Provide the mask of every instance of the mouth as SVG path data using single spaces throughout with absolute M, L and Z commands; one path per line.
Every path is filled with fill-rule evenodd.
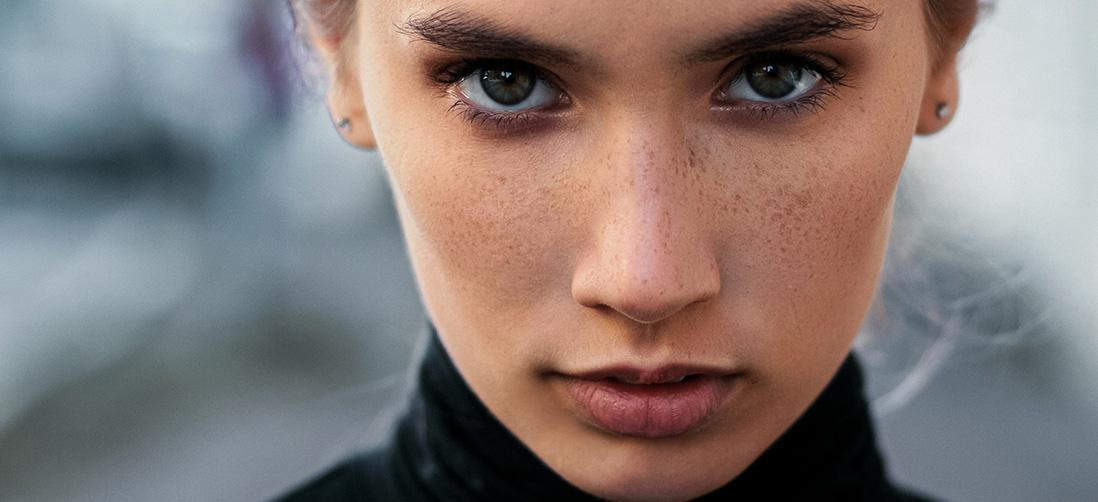
M 739 374 L 704 368 L 682 367 L 668 367 L 658 371 L 621 368 L 560 376 L 576 410 L 590 425 L 609 433 L 629 437 L 653 439 L 679 436 L 698 429 L 716 414 L 736 386 Z

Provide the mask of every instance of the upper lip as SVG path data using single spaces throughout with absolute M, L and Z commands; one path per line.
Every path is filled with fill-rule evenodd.
M 617 366 L 568 374 L 568 376 L 580 379 L 594 381 L 610 379 L 632 384 L 649 384 L 672 383 L 681 381 L 687 377 L 698 376 L 724 377 L 733 375 L 737 372 L 713 367 L 689 365 L 671 365 L 653 369 L 646 369 L 629 366 Z

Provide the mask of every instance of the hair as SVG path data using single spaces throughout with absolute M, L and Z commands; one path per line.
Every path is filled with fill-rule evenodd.
M 334 60 L 325 62 L 332 65 L 331 71 L 340 72 L 346 70 L 349 57 L 347 46 L 342 43 L 354 34 L 354 21 L 357 12 L 358 0 L 287 0 L 292 17 L 294 30 L 298 36 L 299 41 L 304 44 L 306 54 L 300 60 L 315 63 L 310 56 L 315 56 L 316 52 L 313 40 L 321 40 L 338 52 Z
M 933 61 L 938 65 L 946 62 L 945 58 L 960 49 L 973 25 L 980 10 L 981 0 L 924 0 L 923 7 L 928 34 L 929 49 Z M 354 18 L 357 11 L 358 0 L 288 0 L 295 23 L 295 27 L 302 39 L 307 41 L 311 39 L 310 34 L 336 47 L 341 47 L 343 42 L 354 33 Z
M 937 65 L 947 62 L 945 58 L 959 50 L 964 43 L 975 22 L 982 4 L 979 0 L 924 0 L 923 7 L 926 22 L 929 46 L 932 61 Z

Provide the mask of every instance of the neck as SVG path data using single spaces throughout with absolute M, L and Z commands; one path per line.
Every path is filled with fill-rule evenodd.
M 421 366 L 419 387 L 407 416 L 401 421 L 394 448 L 402 480 L 429 498 L 456 500 L 599 500 L 575 488 L 550 469 L 493 416 L 466 384 L 434 334 Z M 814 404 L 765 452 L 741 476 L 699 500 L 739 498 L 765 495 L 765 499 L 802 500 L 825 498 L 843 500 L 890 500 L 891 489 L 876 444 L 863 390 L 862 374 L 855 358 L 850 355 Z

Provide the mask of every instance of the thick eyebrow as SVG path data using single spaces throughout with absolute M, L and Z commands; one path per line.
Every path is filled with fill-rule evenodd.
M 412 16 L 396 28 L 398 32 L 409 36 L 416 40 L 424 41 L 450 52 L 475 54 L 479 57 L 503 59 L 515 59 L 547 63 L 560 66 L 578 66 L 580 57 L 577 51 L 540 42 L 514 29 L 501 26 L 497 22 L 452 8 L 445 8 L 425 16 Z
M 874 29 L 882 15 L 867 7 L 851 4 L 839 4 L 824 1 L 797 5 L 781 10 L 776 14 L 754 22 L 747 28 L 737 33 L 718 37 L 701 48 L 688 54 L 685 59 L 688 66 L 706 62 L 722 60 L 734 55 L 744 54 L 779 46 L 801 43 L 827 37 L 842 38 L 845 32 L 852 30 L 870 31 Z
M 800 43 L 824 37 L 840 37 L 845 32 L 856 29 L 867 31 L 874 28 L 881 15 L 866 6 L 819 1 L 791 6 L 763 19 L 751 22 L 749 27 L 735 33 L 717 37 L 697 50 L 687 53 L 685 61 L 688 66 L 778 46 Z M 578 66 L 581 56 L 573 49 L 543 43 L 516 29 L 503 26 L 492 20 L 454 8 L 444 8 L 426 15 L 411 16 L 402 24 L 397 26 L 397 32 L 447 51 L 471 54 L 486 58 L 517 59 L 563 66 Z

